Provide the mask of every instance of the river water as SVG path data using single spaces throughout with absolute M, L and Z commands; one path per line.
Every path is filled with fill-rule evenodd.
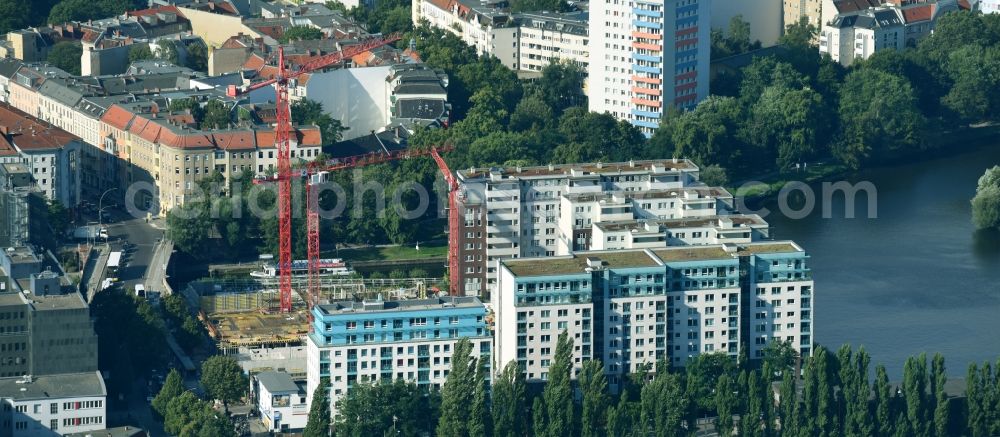
M 906 357 L 924 352 L 942 352 L 951 377 L 964 377 L 969 362 L 996 361 L 1000 354 L 1000 235 L 996 232 L 976 232 L 970 221 L 970 202 L 978 179 L 987 168 L 1000 163 L 1000 144 L 951 157 L 866 171 L 846 179 L 851 182 L 870 181 L 877 190 L 877 218 L 868 218 L 867 199 L 862 195 L 854 199 L 856 219 L 845 218 L 844 196 L 836 196 L 829 210 L 833 218 L 822 218 L 821 185 L 812 186 L 817 195 L 817 207 L 808 217 L 795 220 L 773 211 L 767 218 L 775 238 L 796 240 L 810 255 L 815 285 L 814 318 L 814 340 L 833 350 L 843 344 L 864 345 L 872 356 L 872 362 L 885 364 L 893 380 L 899 380 Z M 777 202 L 772 200 L 763 206 L 777 212 Z

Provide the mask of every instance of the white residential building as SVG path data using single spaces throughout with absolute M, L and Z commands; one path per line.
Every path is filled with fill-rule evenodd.
M 851 65 L 856 59 L 866 59 L 877 51 L 886 50 L 901 50 L 905 44 L 905 29 L 902 20 L 895 9 L 876 9 L 848 15 L 839 15 L 829 24 L 823 27 L 820 37 L 820 53 L 829 54 L 833 60 L 847 66 Z
M 511 16 L 498 8 L 498 0 L 415 0 L 412 4 L 412 23 L 420 23 L 423 19 L 431 26 L 451 32 L 460 38 L 467 44 L 475 48 L 479 55 L 491 54 L 495 53 L 494 32 L 496 28 L 508 26 Z
M 980 0 L 978 3 L 978 7 L 980 11 L 984 14 L 991 14 L 1000 12 L 1000 0 Z
M 537 12 L 531 13 L 514 14 L 512 26 L 494 29 L 494 55 L 506 66 L 516 71 L 539 71 L 554 61 L 569 61 L 578 64 L 586 74 L 589 61 L 589 41 L 587 16 L 584 12 L 561 13 Z
M 9 437 L 19 437 L 56 436 L 80 432 L 98 431 L 106 428 L 107 421 L 106 388 L 99 371 L 85 373 L 59 374 L 52 375 L 0 378 L 0 436 Z
M 283 433 L 298 431 L 304 429 L 308 420 L 309 407 L 305 390 L 305 381 L 296 382 L 285 372 L 265 371 L 252 376 L 251 391 L 255 398 L 257 410 L 260 414 L 260 418 L 263 424 L 269 431 Z
M 689 109 L 709 95 L 710 34 L 710 0 L 637 0 L 629 2 L 613 0 L 590 3 L 589 33 L 594 43 L 590 44 L 589 83 L 588 98 L 590 111 L 610 114 L 639 127 L 648 137 L 659 127 L 661 118 L 671 109 Z
M 498 334 L 495 341 L 496 370 L 515 360 L 521 365 L 528 380 L 545 380 L 557 337 L 565 330 L 574 341 L 574 365 L 591 358 L 602 359 L 612 391 L 619 390 L 623 376 L 664 359 L 673 366 L 684 366 L 688 360 L 701 354 L 721 352 L 735 357 L 744 346 L 750 358 L 761 359 L 763 348 L 772 341 L 789 342 L 803 357 L 812 354 L 812 303 L 813 283 L 806 253 L 792 242 L 759 242 L 667 248 L 577 252 L 566 256 L 498 261 L 498 292 L 491 295 Z
M 539 71 L 553 61 L 570 61 L 579 64 L 587 73 L 590 53 L 587 12 L 556 13 L 552 12 L 511 13 L 500 7 L 502 2 L 467 0 L 415 0 L 412 7 L 413 23 L 419 23 L 422 19 L 432 26 L 451 32 L 476 49 L 478 54 L 496 56 L 504 65 L 516 71 Z
M 465 294 L 486 295 L 496 280 L 495 260 L 511 258 L 553 256 L 591 248 L 592 224 L 645 219 L 676 219 L 725 215 L 733 208 L 733 196 L 724 189 L 704 186 L 698 180 L 699 168 L 688 160 L 656 160 L 615 163 L 577 164 L 525 167 L 459 170 L 457 174 L 461 186 L 460 211 L 464 219 L 459 237 L 459 258 Z
M 331 386 L 331 414 L 336 415 L 336 404 L 357 382 L 391 381 L 400 380 L 431 388 L 441 388 L 449 371 L 456 342 L 463 338 L 469 339 L 473 347 L 472 354 L 491 365 L 492 334 L 486 320 L 486 308 L 477 297 L 445 297 L 395 301 L 369 300 L 361 302 L 347 301 L 314 306 L 312 331 L 307 339 L 307 392 L 310 399 L 321 378 L 329 378 Z

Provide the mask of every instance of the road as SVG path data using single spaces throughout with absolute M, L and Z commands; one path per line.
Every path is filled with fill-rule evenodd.
M 104 227 L 108 229 L 110 246 L 112 251 L 123 251 L 122 266 L 117 273 L 122 289 L 129 292 L 133 291 L 136 284 L 163 284 L 163 265 L 167 259 L 163 249 L 157 250 L 163 237 L 163 231 L 147 223 L 145 219 L 132 217 L 114 210 L 111 214 L 110 223 L 105 223 Z M 141 374 L 133 384 L 133 391 L 127 395 L 127 404 L 118 406 L 114 412 L 109 411 L 109 425 L 138 425 L 155 437 L 166 436 L 163 430 L 163 425 L 155 419 L 151 408 L 146 399 L 149 394 L 148 383 L 151 375 Z M 158 285 L 154 290 L 162 290 L 162 285 Z M 168 254 L 173 247 L 164 250 Z

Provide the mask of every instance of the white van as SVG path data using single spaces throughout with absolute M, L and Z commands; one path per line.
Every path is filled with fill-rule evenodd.
M 142 284 L 136 284 L 135 287 L 135 296 L 145 298 L 146 295 L 144 285 Z

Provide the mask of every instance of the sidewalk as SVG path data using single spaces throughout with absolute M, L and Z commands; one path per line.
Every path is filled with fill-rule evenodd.
M 165 283 L 167 275 L 166 272 L 170 257 L 173 251 L 173 244 L 171 240 L 162 239 L 155 247 L 153 255 L 145 273 L 144 283 L 146 290 L 154 291 L 158 291 L 165 294 L 169 294 L 168 286 Z

